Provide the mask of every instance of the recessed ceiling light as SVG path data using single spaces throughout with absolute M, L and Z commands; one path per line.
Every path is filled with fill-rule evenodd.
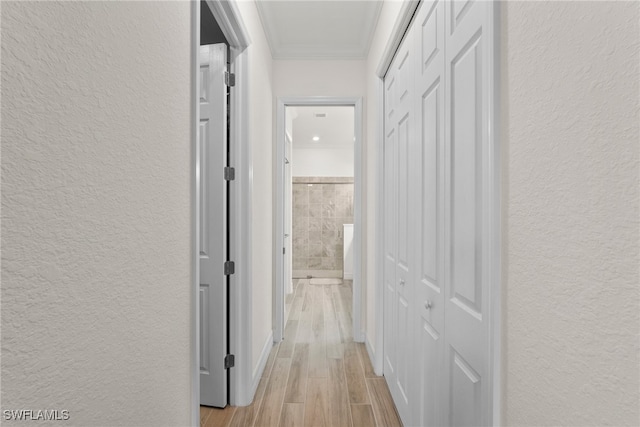
M 319 136 L 315 136 L 311 139 L 316 142 L 319 141 L 320 137 L 319 139 Z

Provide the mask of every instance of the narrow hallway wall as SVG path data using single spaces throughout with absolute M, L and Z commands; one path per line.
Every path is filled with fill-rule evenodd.
M 2 410 L 68 410 L 69 419 L 64 426 L 190 425 L 191 366 L 191 112 L 190 4 L 186 2 L 2 2 L 1 22 L 2 114 L 2 241 L 2 360 Z M 25 425 L 25 421 L 9 422 L 3 418 L 3 425 Z
M 273 286 L 274 282 L 273 229 L 273 152 L 267 136 L 272 134 L 273 125 L 272 102 L 272 64 L 271 53 L 266 40 L 261 22 L 254 2 L 240 1 L 236 3 L 251 39 L 251 43 L 248 48 L 248 60 L 249 74 L 248 78 L 249 106 L 248 145 L 250 146 L 252 161 L 252 249 L 252 364 L 255 375 L 264 351 L 270 351 L 269 338 L 273 328 Z
M 639 176 L 640 4 L 636 2 L 547 2 L 503 2 L 502 66 L 503 224 L 503 371 L 504 375 L 503 404 L 504 425 L 603 425 L 636 426 L 640 421 L 639 338 L 640 312 L 639 243 L 640 193 Z
M 365 109 L 365 133 L 366 149 L 364 162 L 366 174 L 366 195 L 363 197 L 367 220 L 363 233 L 366 237 L 366 252 L 368 256 L 365 261 L 365 287 L 363 291 L 366 307 L 365 330 L 367 345 L 370 351 L 375 350 L 376 342 L 376 325 L 383 320 L 375 317 L 376 298 L 375 289 L 378 280 L 383 280 L 377 276 L 378 261 L 376 257 L 377 251 L 376 229 L 378 222 L 376 211 L 377 204 L 382 195 L 376 186 L 377 180 L 382 172 L 377 169 L 378 147 L 382 142 L 377 140 L 381 126 L 382 117 L 379 113 L 383 100 L 378 89 L 379 79 L 376 74 L 376 70 L 382 58 L 383 53 L 390 38 L 392 30 L 402 6 L 402 1 L 384 1 L 373 38 L 366 64 L 365 73 L 366 88 Z

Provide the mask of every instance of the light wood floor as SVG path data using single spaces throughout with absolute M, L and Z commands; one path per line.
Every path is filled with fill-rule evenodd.
M 252 404 L 245 407 L 228 407 L 224 409 L 200 407 L 201 426 L 213 427 L 232 426 L 245 427 L 284 426 L 369 427 L 374 426 L 387 427 L 402 426 L 384 379 L 375 375 L 363 344 L 353 342 L 351 312 L 352 291 L 350 280 L 340 285 L 312 285 L 308 279 L 301 279 L 296 283 L 294 294 L 289 297 L 289 315 L 285 330 L 285 340 L 273 347 Z

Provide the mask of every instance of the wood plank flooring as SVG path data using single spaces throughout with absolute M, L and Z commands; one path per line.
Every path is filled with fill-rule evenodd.
M 402 426 L 384 379 L 375 375 L 364 344 L 353 342 L 351 310 L 351 280 L 339 285 L 314 285 L 307 279 L 294 280 L 294 293 L 288 297 L 289 316 L 285 329 L 285 340 L 272 348 L 253 403 L 245 407 L 228 407 L 224 409 L 201 407 L 201 427 L 261 427 L 266 426 L 317 427 L 379 427 Z

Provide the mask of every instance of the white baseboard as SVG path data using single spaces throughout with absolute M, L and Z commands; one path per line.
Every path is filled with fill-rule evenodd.
M 375 369 L 381 364 L 376 363 L 376 358 L 377 356 L 369 339 L 368 336 L 365 336 L 365 344 L 367 351 L 371 364 L 374 368 L 374 373 L 379 376 L 382 376 L 382 372 L 378 372 L 378 369 Z
M 254 397 L 266 365 L 269 356 L 274 344 L 273 339 L 273 331 L 271 331 L 264 344 L 261 353 L 258 364 L 254 370 L 252 378 L 251 403 Z
M 342 278 L 343 273 L 342 270 L 293 270 L 293 278 L 306 278 L 311 275 L 314 278 Z

